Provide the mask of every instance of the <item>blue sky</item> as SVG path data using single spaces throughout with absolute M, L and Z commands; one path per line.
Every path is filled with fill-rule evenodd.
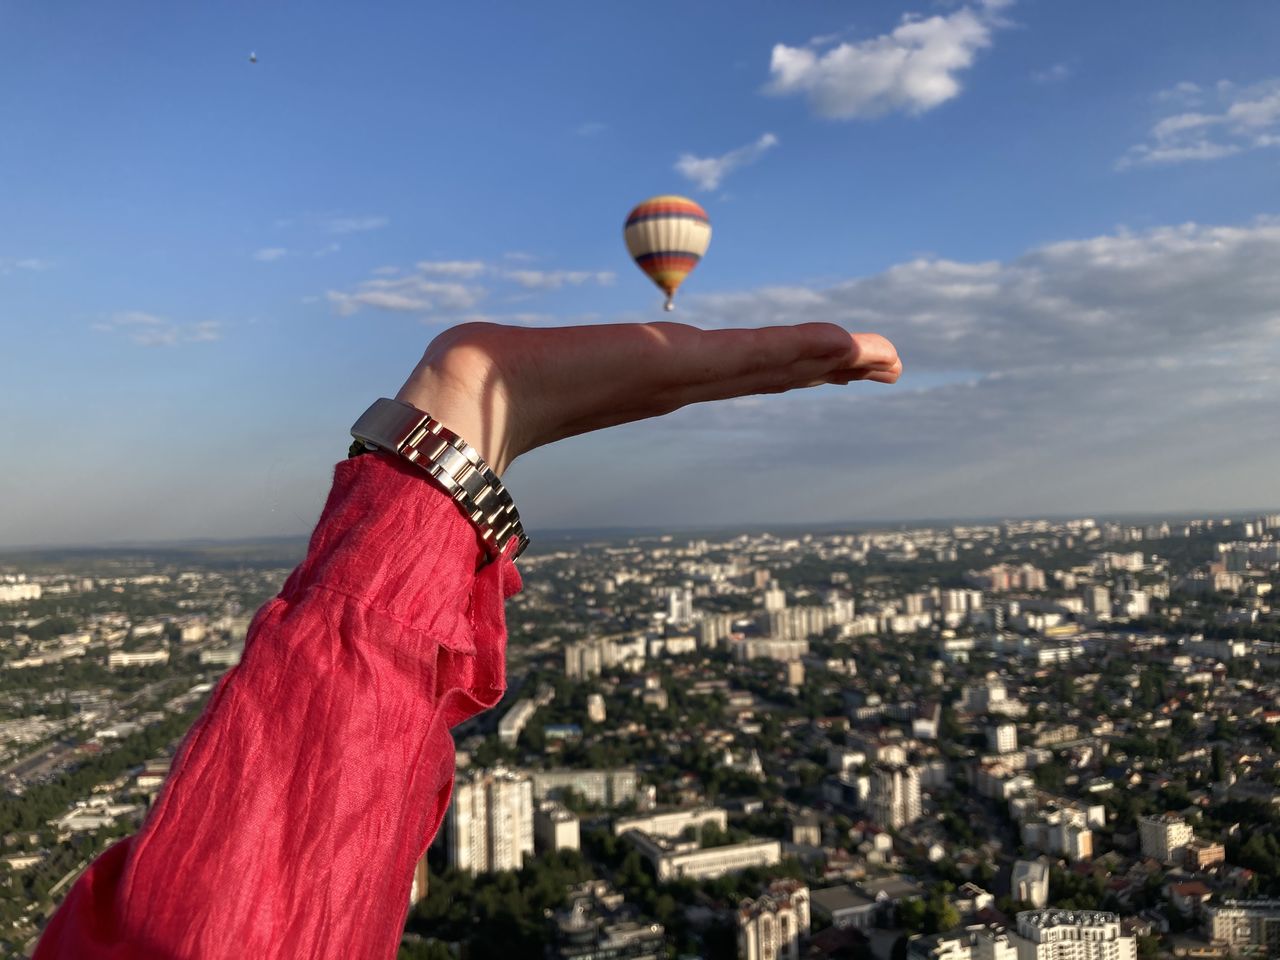
M 898 387 L 860 386 L 697 409 L 531 454 L 507 474 L 529 527 L 862 520 L 917 517 L 1242 509 L 1276 505 L 1280 337 L 1280 66 L 1280 7 L 1268 2 L 851 2 L 696 4 L 106 4 L 0 2 L 0 391 L 12 430 L 0 482 L 0 545 L 304 533 L 314 520 L 351 421 L 374 397 L 393 393 L 435 331 L 471 316 L 529 324 L 661 319 L 661 298 L 627 259 L 620 226 L 631 205 L 656 192 L 685 192 L 706 206 L 716 231 L 706 259 L 682 290 L 678 318 L 712 327 L 825 319 L 890 335 L 908 367 Z M 803 475 L 761 463 L 761 450 L 810 463 Z M 692 490 L 686 475 L 717 478 Z

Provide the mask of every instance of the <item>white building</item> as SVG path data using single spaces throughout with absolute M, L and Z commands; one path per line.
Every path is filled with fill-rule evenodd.
M 930 936 L 913 935 L 908 945 L 908 960 L 1018 960 L 1017 949 L 1006 930 L 979 924 Z
M 745 899 L 739 905 L 737 913 L 739 960 L 799 960 L 801 939 L 808 936 L 810 928 L 809 892 L 807 885 L 795 880 L 775 881 L 758 899 Z
M 1010 885 L 1012 898 L 1027 903 L 1038 909 L 1047 906 L 1049 894 L 1050 866 L 1047 860 L 1043 858 L 1032 860 L 1017 860 L 1013 868 Z
M 42 585 L 35 583 L 30 583 L 23 581 L 0 583 L 0 603 L 23 602 L 23 601 L 40 599 L 42 595 Z
M 632 830 L 625 837 L 652 866 L 659 882 L 668 882 L 685 878 L 697 880 L 714 878 L 755 867 L 773 866 L 781 862 L 781 842 L 777 840 L 754 839 L 739 843 L 702 849 L 698 840 L 681 840 L 652 836 Z
M 635 768 L 621 768 L 616 770 L 576 769 L 557 769 L 542 771 L 534 771 L 531 775 L 535 801 L 561 795 L 567 791 L 572 791 L 590 804 L 607 807 L 617 806 L 636 800 L 639 778 Z
M 809 654 L 809 641 L 804 638 L 786 638 L 771 636 L 769 637 L 753 637 L 744 639 L 735 643 L 732 648 L 738 661 L 748 661 L 756 659 L 770 659 L 783 662 L 797 661 Z
M 498 735 L 501 742 L 508 746 L 515 746 L 523 729 L 536 712 L 539 704 L 532 699 L 521 699 L 500 719 L 498 726 Z
M 689 625 L 693 619 L 693 597 L 692 590 L 687 586 L 672 588 L 668 591 L 667 600 L 667 622 L 672 625 L 683 626 Z
M 580 849 L 580 823 L 578 817 L 557 802 L 548 800 L 539 803 L 534 816 L 534 834 L 537 847 L 544 852 L 553 852 L 564 849 L 576 851 Z
M 1072 861 L 1089 860 L 1093 854 L 1092 831 L 1081 819 L 1077 811 L 1070 809 L 1050 809 L 1020 822 L 1020 837 L 1026 845 L 1034 849 L 1060 855 Z
M 1206 928 L 1212 942 L 1239 953 L 1251 952 L 1270 957 L 1280 955 L 1280 899 L 1229 900 L 1206 907 Z
M 587 699 L 587 714 L 588 720 L 594 723 L 605 723 L 607 716 L 605 702 L 603 696 L 598 693 L 591 693 Z
M 165 648 L 150 650 L 141 650 L 129 652 L 115 651 L 109 653 L 107 667 L 111 669 L 167 663 L 169 659 L 169 651 Z
M 492 771 L 480 770 L 459 776 L 446 820 L 448 864 L 473 873 L 520 869 L 526 855 L 532 855 L 534 846 L 532 783 L 527 775 L 497 767 Z
M 721 831 L 727 830 L 727 813 L 723 808 L 713 807 L 700 807 L 617 819 L 613 827 L 615 836 L 620 836 L 629 831 L 637 831 L 654 836 L 671 837 L 678 837 L 689 827 L 695 827 L 700 831 L 705 824 L 714 824 Z
M 1114 913 L 1095 911 L 1040 910 L 1020 912 L 1017 916 L 1017 932 L 1010 938 L 1017 948 L 1018 960 L 1136 960 L 1137 954 L 1135 937 L 1122 935 L 1119 916 Z
M 922 813 L 919 769 L 911 766 L 882 764 L 873 768 L 871 777 L 869 803 L 872 818 L 878 825 L 890 829 L 898 829 L 919 819 Z
M 1084 599 L 1087 610 L 1098 619 L 1106 619 L 1110 617 L 1112 608 L 1110 590 L 1106 585 L 1092 585 L 1085 588 Z
M 994 753 L 1003 754 L 1015 752 L 1018 747 L 1017 726 L 1012 723 L 1000 723 L 987 728 L 986 734 L 989 749 Z
M 1022 716 L 1026 711 L 1026 707 L 1019 701 L 1009 696 L 1005 682 L 995 674 L 990 674 L 981 681 L 966 684 L 962 689 L 961 709 L 973 714 L 992 713 L 1016 717 Z
M 1187 846 L 1194 838 L 1193 828 L 1181 817 L 1171 812 L 1159 815 L 1139 817 L 1138 823 L 1141 848 L 1142 853 L 1162 863 L 1171 865 L 1181 862 Z

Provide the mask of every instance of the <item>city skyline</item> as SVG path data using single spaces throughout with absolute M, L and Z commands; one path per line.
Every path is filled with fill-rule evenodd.
M 889 335 L 906 363 L 902 381 L 735 401 L 560 444 L 517 461 L 506 478 L 530 530 L 813 524 L 1081 515 L 1236 513 L 1272 509 L 1279 450 L 1280 218 L 1268 204 L 1280 141 L 1280 80 L 1270 54 L 1280 10 L 1240 4 L 1226 32 L 1219 13 L 1194 3 L 1056 6 L 1030 0 L 918 1 L 858 8 L 751 5 L 730 23 L 714 8 L 450 10 L 447 15 L 400 4 L 359 12 L 324 3 L 309 17 L 242 4 L 201 12 L 146 5 L 126 16 L 88 4 L 10 10 L 0 46 L 0 119 L 24 135 L 0 146 L 0 174 L 23 187 L 0 198 L 0 321 L 9 332 L 0 370 L 20 439 L 0 476 L 0 548 L 304 535 L 315 520 L 351 422 L 375 396 L 392 394 L 434 333 L 466 318 L 530 324 L 662 320 L 661 298 L 627 259 L 620 232 L 626 210 L 649 194 L 683 191 L 708 209 L 715 232 L 707 257 L 682 290 L 675 319 L 713 328 L 825 320 Z

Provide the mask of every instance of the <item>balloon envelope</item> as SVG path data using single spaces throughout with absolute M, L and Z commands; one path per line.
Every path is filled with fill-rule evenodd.
M 703 256 L 709 244 L 711 233 L 709 218 L 702 206 L 687 198 L 674 195 L 660 195 L 648 199 L 637 205 L 628 216 L 624 228 L 624 238 L 629 252 L 637 264 L 667 296 L 666 310 L 673 309 L 672 299 L 677 289 Z

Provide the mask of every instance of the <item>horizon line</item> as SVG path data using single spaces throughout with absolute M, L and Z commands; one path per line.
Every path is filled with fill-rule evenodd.
M 908 529 L 1044 520 L 1053 522 L 1086 519 L 1112 521 L 1161 519 L 1170 522 L 1182 522 L 1197 519 L 1244 519 L 1280 512 L 1280 508 L 1255 507 L 1230 510 L 1201 510 L 1055 513 L 1016 515 L 983 515 L 857 520 L 754 522 L 745 524 L 607 525 L 576 527 L 553 527 L 536 533 L 533 540 L 591 536 L 664 535 L 730 532 L 767 532 L 771 529 L 841 531 L 853 529 L 880 530 L 887 528 Z M 144 549 L 179 549 L 199 546 L 282 543 L 308 540 L 312 533 L 230 537 L 225 538 L 198 536 L 164 539 L 0 545 L 0 556 L 13 553 L 57 551 L 118 551 Z

